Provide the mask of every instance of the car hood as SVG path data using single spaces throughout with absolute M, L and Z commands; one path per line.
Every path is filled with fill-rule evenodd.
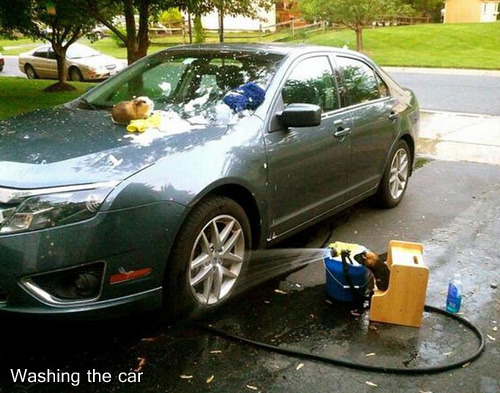
M 205 125 L 192 125 L 184 121 L 178 126 L 174 122 L 171 129 L 162 132 L 155 129 L 150 129 L 139 135 L 127 133 L 124 126 L 120 126 L 113 123 L 107 111 L 92 111 L 60 107 L 52 110 L 40 110 L 6 120 L 0 122 L 0 187 L 22 188 L 39 188 L 122 180 L 166 156 L 195 147 L 221 135 L 227 130 L 227 126 Z
M 98 66 L 105 66 L 115 64 L 122 65 L 123 63 L 115 58 L 110 56 L 104 55 L 98 55 L 100 56 L 95 56 L 83 58 L 78 58 L 68 59 L 68 61 L 82 65 L 95 67 Z

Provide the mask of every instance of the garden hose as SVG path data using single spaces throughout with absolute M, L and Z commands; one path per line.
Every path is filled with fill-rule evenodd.
M 479 357 L 485 348 L 485 343 L 484 336 L 476 325 L 464 318 L 455 314 L 452 314 L 442 309 L 433 306 L 425 305 L 424 310 L 428 312 L 434 312 L 453 319 L 465 326 L 474 333 L 479 340 L 479 346 L 473 354 L 461 360 L 437 366 L 424 367 L 420 368 L 413 368 L 391 367 L 363 364 L 343 359 L 330 357 L 316 354 L 298 349 L 284 348 L 277 346 L 235 335 L 216 328 L 210 325 L 200 326 L 203 329 L 211 333 L 230 340 L 246 343 L 255 347 L 282 354 L 317 361 L 364 371 L 379 372 L 394 374 L 404 374 L 409 375 L 438 373 L 461 367 L 473 361 Z

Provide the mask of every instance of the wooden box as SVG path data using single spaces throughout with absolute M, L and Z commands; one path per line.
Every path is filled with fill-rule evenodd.
M 389 245 L 387 264 L 391 272 L 388 289 L 385 291 L 376 290 L 371 300 L 370 319 L 372 321 L 382 322 L 415 327 L 420 327 L 422 319 L 425 302 L 429 271 L 427 267 L 423 264 L 423 245 L 416 243 L 397 241 L 392 240 Z

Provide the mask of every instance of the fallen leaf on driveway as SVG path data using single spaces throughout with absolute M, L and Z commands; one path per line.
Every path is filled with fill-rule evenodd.
M 372 382 L 368 381 L 365 382 L 365 383 L 370 386 L 374 387 L 378 387 L 378 385 Z
M 219 354 L 223 352 L 220 350 L 211 350 L 210 353 L 213 354 Z
M 140 372 L 145 364 L 146 363 L 146 359 L 141 357 L 138 357 L 137 359 L 139 362 L 138 366 L 134 369 L 134 372 Z
M 180 375 L 180 378 L 183 379 L 191 379 L 194 377 L 191 375 Z
M 274 292 L 280 294 L 288 294 L 288 292 L 283 291 L 279 289 L 275 289 Z
M 299 363 L 301 364 L 297 365 L 296 369 L 297 371 L 301 369 L 304 365 L 304 363 Z
M 368 357 L 375 356 L 376 354 L 372 352 L 373 353 L 369 353 L 364 356 Z
M 497 339 L 492 336 L 488 334 L 487 335 L 487 336 L 490 340 L 495 341 L 497 341 L 495 340 Z
M 253 390 L 257 390 L 259 389 L 255 386 L 251 385 L 246 385 L 246 388 Z
M 207 384 L 210 384 L 214 379 L 214 375 L 211 375 L 206 381 Z

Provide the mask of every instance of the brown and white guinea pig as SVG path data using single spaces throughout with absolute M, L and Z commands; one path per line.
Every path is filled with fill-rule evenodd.
M 152 100 L 145 96 L 141 96 L 134 99 L 130 101 L 123 101 L 117 104 L 111 109 L 111 113 L 113 121 L 118 124 L 127 125 L 129 124 L 131 120 L 144 119 L 150 116 L 154 109 L 154 104 Z
M 367 250 L 362 253 L 357 255 L 354 257 L 357 262 L 367 267 L 373 274 L 375 279 L 375 283 L 378 289 L 383 291 L 387 290 L 389 285 L 390 271 L 388 267 L 381 257 L 375 253 L 371 251 Z

